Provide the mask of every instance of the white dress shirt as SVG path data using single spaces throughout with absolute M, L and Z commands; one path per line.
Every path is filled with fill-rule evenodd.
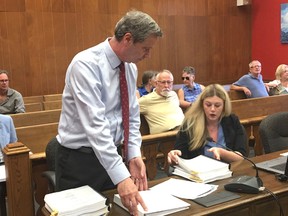
M 121 104 L 119 78 L 119 68 L 120 60 L 110 46 L 108 37 L 105 41 L 98 45 L 83 51 L 76 55 L 68 67 L 66 75 L 62 101 L 62 111 L 60 117 L 57 140 L 64 146 L 68 148 L 76 149 L 82 146 L 92 147 L 97 157 L 107 172 L 114 184 L 118 183 L 131 175 L 122 160 L 122 157 L 117 154 L 117 146 L 123 141 L 123 134 Z M 141 156 L 140 145 L 141 147 L 141 135 L 139 130 L 140 124 L 139 111 L 139 107 L 136 96 L 137 67 L 132 63 L 125 63 L 126 76 L 129 94 L 129 127 L 130 127 L 128 148 L 129 154 L 128 162 L 131 158 Z

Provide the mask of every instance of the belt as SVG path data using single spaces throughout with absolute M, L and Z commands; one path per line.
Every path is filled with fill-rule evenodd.
M 91 147 L 87 147 L 83 146 L 77 149 L 74 150 L 78 151 L 82 153 L 91 154 L 93 153 L 94 155 L 94 152 L 92 148 Z M 117 147 L 118 154 L 121 155 L 122 153 L 121 154 L 122 146 L 123 145 L 121 145 Z
M 93 149 L 90 147 L 85 147 L 83 146 L 77 149 L 76 150 L 83 153 L 90 154 L 94 153 Z

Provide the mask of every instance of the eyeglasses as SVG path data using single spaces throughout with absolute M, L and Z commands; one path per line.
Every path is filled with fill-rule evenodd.
M 165 84 L 167 83 L 169 85 L 173 84 L 173 81 L 158 81 L 160 80 L 156 81 L 164 85 Z
M 263 66 L 259 65 L 253 65 L 255 66 L 251 66 L 251 68 L 257 68 L 255 67 L 261 68 Z
M 9 80 L 7 79 L 3 80 L 0 80 L 0 84 L 1 83 L 9 82 Z
M 190 77 L 186 76 L 188 77 L 182 77 L 182 80 L 186 80 L 184 79 L 189 80 L 190 80 Z

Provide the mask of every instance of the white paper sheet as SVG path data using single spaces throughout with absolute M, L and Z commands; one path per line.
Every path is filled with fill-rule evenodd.
M 164 193 L 164 192 L 175 196 L 179 198 L 188 199 L 193 199 L 205 196 L 211 193 L 216 190 L 217 190 L 218 186 L 218 185 L 199 183 L 193 182 L 188 180 L 184 180 L 180 179 L 170 178 L 170 179 L 155 186 L 149 189 L 154 190 L 156 190 Z
M 6 174 L 5 165 L 3 164 L 1 165 L 0 166 L 0 182 L 5 182 L 6 180 Z

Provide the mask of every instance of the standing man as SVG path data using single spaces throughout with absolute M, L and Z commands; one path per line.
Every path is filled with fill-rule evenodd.
M 79 53 L 74 57 L 67 70 L 62 101 L 62 112 L 60 118 L 57 139 L 60 145 L 56 162 L 56 190 L 62 190 L 87 184 L 96 190 L 101 191 L 112 188 L 116 185 L 123 205 L 128 208 L 131 214 L 137 215 L 137 204 L 140 203 L 144 209 L 147 209 L 138 191 L 147 189 L 146 167 L 142 159 L 140 150 L 141 144 L 139 109 L 136 92 L 137 68 L 134 64 L 150 56 L 151 49 L 162 34 L 160 27 L 149 15 L 139 11 L 132 10 L 119 20 L 114 31 L 114 36 L 95 46 Z M 120 62 L 124 62 L 129 98 L 129 131 L 128 154 L 124 164 L 121 155 L 121 147 L 124 137 L 121 102 L 120 85 L 119 77 L 120 73 Z
M 0 113 L 3 114 L 8 114 L 23 113 L 25 112 L 25 108 L 23 98 L 21 94 L 17 91 L 13 89 L 9 88 L 9 81 L 8 72 L 5 70 L 0 70 Z
M 253 61 L 249 63 L 249 73 L 243 76 L 237 81 L 231 85 L 230 89 L 232 90 L 243 91 L 249 99 L 250 98 L 264 97 L 268 96 L 269 87 L 265 85 L 262 79 L 261 70 L 261 63 L 257 60 L 253 60 Z

